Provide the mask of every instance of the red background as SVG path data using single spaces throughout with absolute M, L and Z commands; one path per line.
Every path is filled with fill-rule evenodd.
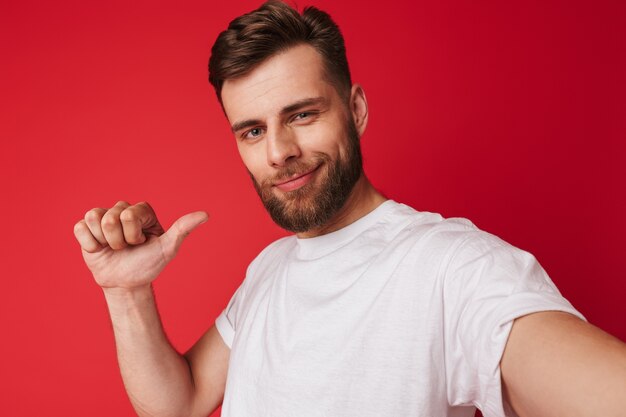
M 178 349 L 186 350 L 215 319 L 241 281 L 248 262 L 268 243 L 283 234 L 266 215 L 239 159 L 234 141 L 207 81 L 207 61 L 212 41 L 233 17 L 257 7 L 258 2 L 159 1 L 53 2 L 3 0 L 0 7 L 1 65 L 0 90 L 2 263 L 0 301 L 0 403 L 2 416 L 118 416 L 133 415 L 117 370 L 111 330 L 104 300 L 83 262 L 71 228 L 90 207 L 111 207 L 117 200 L 150 201 L 166 226 L 182 214 L 199 209 L 207 210 L 212 218 L 189 237 L 179 255 L 155 284 L 166 331 Z M 354 80 L 363 84 L 370 104 L 370 125 L 363 139 L 366 171 L 374 184 L 391 198 L 422 210 L 469 218 L 479 226 L 536 255 L 562 292 L 592 323 L 626 340 L 625 202 L 626 74 L 626 3 L 620 1 L 442 2 L 337 2 L 320 0 L 314 3 L 331 13 L 345 34 Z

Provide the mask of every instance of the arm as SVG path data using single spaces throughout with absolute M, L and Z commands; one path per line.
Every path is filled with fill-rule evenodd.
M 207 416 L 222 403 L 226 378 L 228 361 L 230 352 L 214 326 L 195 344 L 186 357 L 178 353 L 168 341 L 162 327 L 151 288 L 147 287 L 133 292 L 104 290 L 114 330 L 119 366 L 126 390 L 137 413 L 141 416 Z
M 75 225 L 74 233 L 81 246 L 84 258 L 96 281 L 103 289 L 112 321 L 120 369 L 130 399 L 139 416 L 205 416 L 218 407 L 223 398 L 229 351 L 214 327 L 203 336 L 186 357 L 177 352 L 166 339 L 155 303 L 151 283 L 175 256 L 183 240 L 193 229 L 206 220 L 206 213 L 200 212 L 188 214 L 176 221 L 168 231 L 163 230 L 150 206 L 145 202 L 133 206 L 121 201 L 109 209 L 92 209 Z
M 504 397 L 520 417 L 579 416 L 596 415 L 606 417 L 623 416 L 626 409 L 626 345 L 616 338 L 568 313 L 558 312 L 540 312 L 521 317 L 515 320 L 501 361 L 501 369 Z

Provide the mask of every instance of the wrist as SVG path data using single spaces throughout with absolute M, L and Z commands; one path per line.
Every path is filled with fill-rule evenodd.
M 120 287 L 101 287 L 107 303 L 110 307 L 117 305 L 126 305 L 139 304 L 148 300 L 152 300 L 154 296 L 153 293 L 153 289 L 151 283 L 137 287 L 128 288 Z
M 151 284 L 145 286 L 130 288 L 111 287 L 103 288 L 103 291 L 108 308 L 113 327 L 116 332 L 123 331 L 121 332 L 130 331 L 136 332 L 142 328 L 146 329 L 154 327 L 155 323 L 159 323 L 158 314 L 156 310 L 156 305 Z

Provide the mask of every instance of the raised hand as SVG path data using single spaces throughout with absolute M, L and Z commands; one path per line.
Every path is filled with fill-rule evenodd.
M 166 231 L 161 226 L 151 206 L 146 201 L 132 205 L 124 201 L 119 201 L 110 209 L 96 208 L 89 210 L 83 219 L 77 222 L 74 227 L 74 234 L 82 249 L 82 254 L 98 285 L 104 288 L 115 288 L 132 289 L 149 285 L 175 256 L 184 238 L 199 225 L 205 222 L 209 217 L 202 211 L 195 212 L 182 216 Z

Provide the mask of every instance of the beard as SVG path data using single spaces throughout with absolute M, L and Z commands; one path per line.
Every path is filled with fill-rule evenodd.
M 255 188 L 263 204 L 273 220 L 281 227 L 294 233 L 305 232 L 319 227 L 325 224 L 343 207 L 362 172 L 362 158 L 359 140 L 359 136 L 352 118 L 348 118 L 346 125 L 346 130 L 348 137 L 348 143 L 346 159 L 339 157 L 333 162 L 327 154 L 316 152 L 310 162 L 298 161 L 291 163 L 284 168 L 275 176 L 260 183 L 249 173 Z M 314 180 L 297 189 L 283 193 L 281 197 L 274 195 L 273 184 L 277 181 L 285 180 L 298 173 L 308 172 L 317 167 L 318 171 Z M 327 176 L 320 177 L 325 167 Z M 319 185 L 314 184 L 319 181 Z

